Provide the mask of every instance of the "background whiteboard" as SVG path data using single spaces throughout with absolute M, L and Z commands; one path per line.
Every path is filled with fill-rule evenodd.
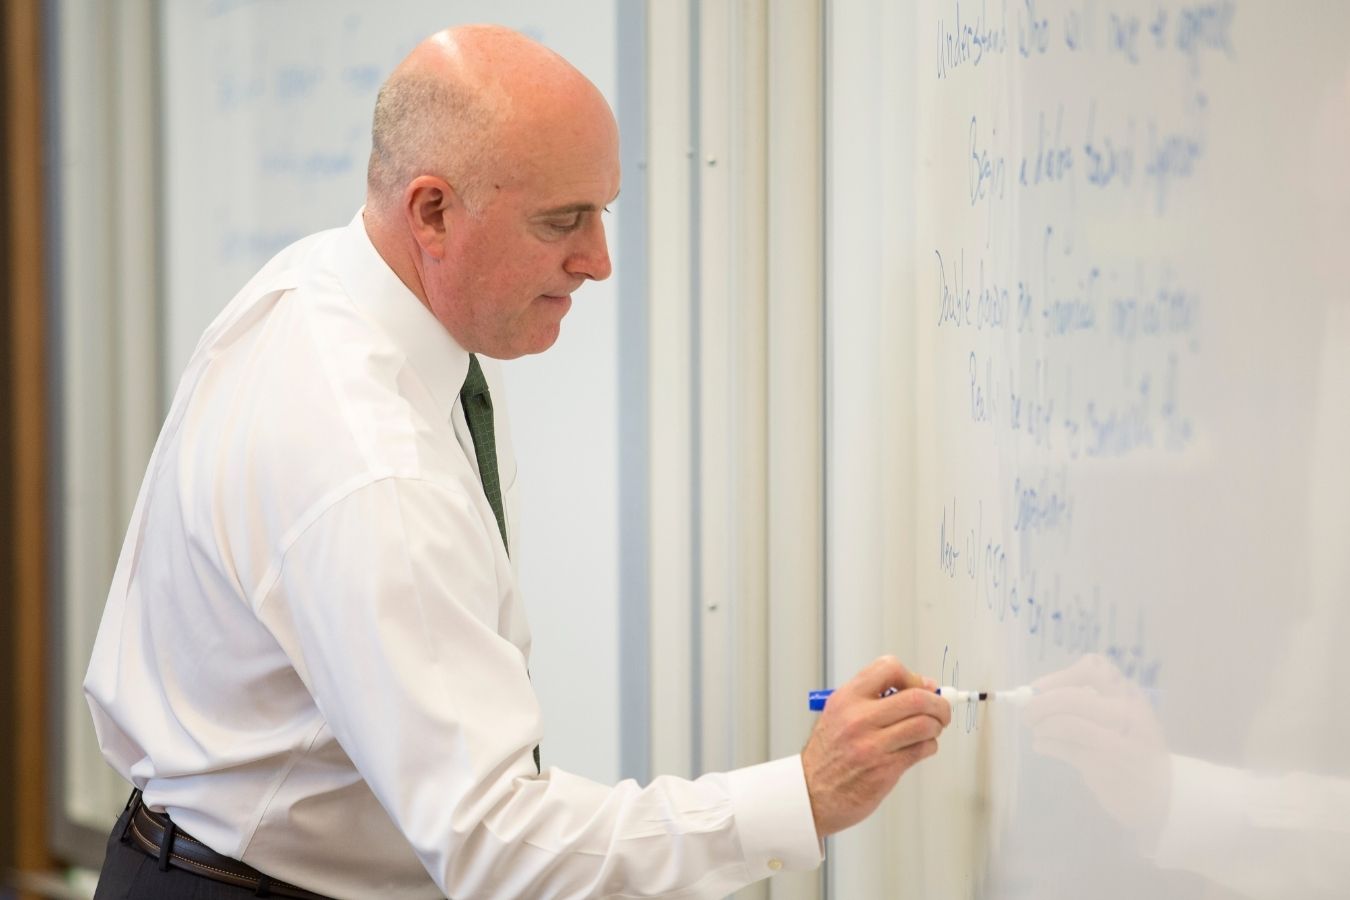
M 160 3 L 163 183 L 164 385 L 170 395 L 203 328 L 264 261 L 302 235 L 348 223 L 364 200 L 371 116 L 378 87 L 400 59 L 424 36 L 452 24 L 489 21 L 513 27 L 557 50 L 591 79 L 618 110 L 618 12 L 614 0 L 575 3 L 406 0 L 376 4 L 355 0 L 178 0 Z M 625 205 L 619 201 L 607 223 L 616 276 L 583 289 L 556 346 L 544 357 L 528 357 L 503 365 L 523 488 L 519 548 L 520 578 L 535 638 L 530 666 L 545 715 L 544 761 L 610 784 L 620 777 L 619 464 L 620 439 L 618 283 L 633 244 L 618 245 Z M 641 123 L 620 123 L 621 131 L 641 129 Z
M 838 897 L 1322 897 L 1350 895 L 1350 703 L 1343 694 L 1350 661 L 1340 652 L 1350 625 L 1350 197 L 1350 9 L 1337 2 L 928 2 L 911 11 L 889 3 L 835 4 L 830 12 L 828 292 L 831 420 L 830 670 L 841 679 L 876 652 L 895 652 L 921 670 L 965 687 L 1007 688 L 1056 674 L 1074 686 L 1021 711 L 996 707 L 954 722 L 937 757 L 907 777 L 881 821 L 837 840 L 831 879 Z M 853 537 L 858 522 L 881 539 Z

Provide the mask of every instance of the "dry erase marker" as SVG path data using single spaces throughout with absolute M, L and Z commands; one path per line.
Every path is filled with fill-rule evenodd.
M 961 690 L 952 686 L 943 686 L 936 689 L 935 693 L 946 698 L 952 703 L 990 702 L 995 700 L 1020 705 L 1030 700 L 1036 690 L 1030 686 L 1024 686 L 1009 690 L 999 691 L 973 691 Z M 809 691 L 808 698 L 809 709 L 813 711 L 822 711 L 829 696 L 833 693 L 833 689 Z M 897 692 L 897 688 L 891 687 L 880 695 L 888 696 Z
M 1030 685 L 1024 685 L 1016 688 L 994 691 L 968 691 L 949 686 L 939 687 L 936 692 L 953 703 L 969 703 L 997 701 L 1001 703 L 1013 705 L 1024 705 L 1040 693 L 1038 689 Z M 1161 696 L 1162 690 L 1154 688 L 1139 688 L 1138 692 L 1152 700 Z
M 943 686 L 938 688 L 936 693 L 948 699 L 950 703 L 965 703 L 997 701 L 1001 703 L 1009 703 L 1013 705 L 1022 705 L 1029 701 L 1036 693 L 1035 689 L 1028 684 L 1014 689 L 995 691 L 972 691 L 962 690 L 952 686 Z

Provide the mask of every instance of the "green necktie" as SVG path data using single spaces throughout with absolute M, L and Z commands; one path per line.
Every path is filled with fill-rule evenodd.
M 504 546 L 509 550 L 501 496 L 501 489 L 496 459 L 493 410 L 490 394 L 486 380 L 475 354 L 470 354 L 468 373 L 461 392 L 461 401 L 469 431 L 473 442 L 483 489 L 497 522 Z
M 493 410 L 489 389 L 476 355 L 470 353 L 468 373 L 461 394 L 461 400 L 470 434 L 473 442 L 483 488 L 498 524 L 504 545 L 509 552 L 501 495 L 501 490 L 496 459 Z M 540 749 L 537 745 L 532 752 L 537 772 L 541 771 Z

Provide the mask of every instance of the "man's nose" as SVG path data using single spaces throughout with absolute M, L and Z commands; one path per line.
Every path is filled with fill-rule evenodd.
M 612 274 L 612 266 L 608 250 L 604 225 L 599 216 L 595 216 L 593 225 L 584 232 L 581 244 L 573 255 L 569 258 L 565 267 L 570 274 L 598 281 L 606 280 Z

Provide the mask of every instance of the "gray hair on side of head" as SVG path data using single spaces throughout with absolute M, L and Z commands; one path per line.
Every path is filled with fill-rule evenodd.
M 387 207 L 398 202 L 407 183 L 421 174 L 445 177 L 470 212 L 475 213 L 481 208 L 482 189 L 487 179 L 486 167 L 498 117 L 490 94 L 484 95 L 463 83 L 416 73 L 397 73 L 382 86 L 375 105 L 372 130 L 372 148 L 367 172 L 368 206 Z

